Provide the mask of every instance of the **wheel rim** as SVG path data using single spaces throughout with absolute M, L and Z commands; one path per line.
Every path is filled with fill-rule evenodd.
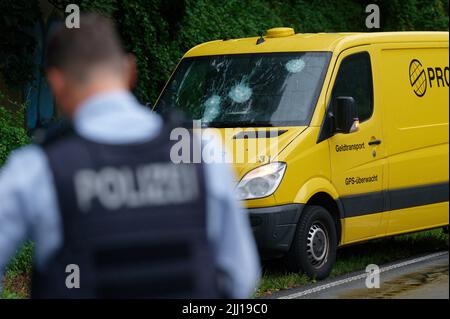
M 312 266 L 316 268 L 320 268 L 327 260 L 329 248 L 329 238 L 327 230 L 321 223 L 315 222 L 310 228 L 308 233 L 307 244 L 307 248 L 308 258 Z

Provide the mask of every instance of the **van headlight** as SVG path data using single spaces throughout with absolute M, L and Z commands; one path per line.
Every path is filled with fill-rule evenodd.
M 278 187 L 284 175 L 286 168 L 286 163 L 280 162 L 274 162 L 256 168 L 244 175 L 244 176 L 238 184 L 236 188 L 237 198 L 240 200 L 255 199 L 265 197 L 273 194 Z

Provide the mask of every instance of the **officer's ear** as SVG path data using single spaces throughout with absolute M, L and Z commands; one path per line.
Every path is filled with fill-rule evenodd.
M 60 91 L 63 85 L 62 83 L 60 71 L 54 68 L 51 68 L 47 70 L 46 73 L 47 80 L 53 93 L 55 94 L 55 93 Z
M 128 87 L 131 91 L 135 86 L 137 82 L 137 70 L 136 57 L 132 54 L 130 53 L 125 56 L 125 75 Z
M 57 102 L 61 103 L 60 99 L 64 97 L 66 94 L 66 80 L 64 75 L 62 71 L 54 67 L 47 69 L 46 76 L 47 76 L 47 80 L 54 96 L 57 101 Z

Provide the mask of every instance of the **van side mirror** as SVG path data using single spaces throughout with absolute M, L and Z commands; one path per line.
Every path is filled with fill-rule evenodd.
M 353 97 L 345 96 L 341 96 L 334 99 L 334 104 L 335 128 L 336 132 L 346 133 L 350 133 L 358 131 L 359 125 L 359 121 L 356 107 L 356 103 Z

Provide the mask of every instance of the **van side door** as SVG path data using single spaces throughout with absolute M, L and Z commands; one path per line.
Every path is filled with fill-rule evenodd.
M 349 133 L 336 133 L 328 139 L 330 153 L 332 182 L 339 193 L 339 199 L 343 213 L 342 227 L 343 231 L 342 243 L 344 244 L 372 238 L 383 235 L 385 228 L 382 224 L 384 206 L 383 187 L 383 175 L 385 167 L 385 149 L 382 133 L 382 113 L 375 97 L 377 88 L 374 84 L 373 76 L 374 70 L 370 46 L 362 46 L 343 51 L 337 59 L 330 86 L 327 93 L 328 110 L 334 112 L 333 117 L 338 116 L 333 105 L 338 97 L 353 97 L 356 103 L 357 115 L 359 119 L 359 130 Z
M 383 62 L 380 66 L 380 87 L 382 94 L 384 111 L 383 124 L 384 134 L 387 141 L 386 146 L 387 172 L 386 176 L 388 211 L 384 218 L 389 221 L 386 235 L 392 235 L 448 225 L 449 220 L 449 80 L 450 82 L 448 39 L 447 42 L 428 42 L 380 44 L 380 58 Z

